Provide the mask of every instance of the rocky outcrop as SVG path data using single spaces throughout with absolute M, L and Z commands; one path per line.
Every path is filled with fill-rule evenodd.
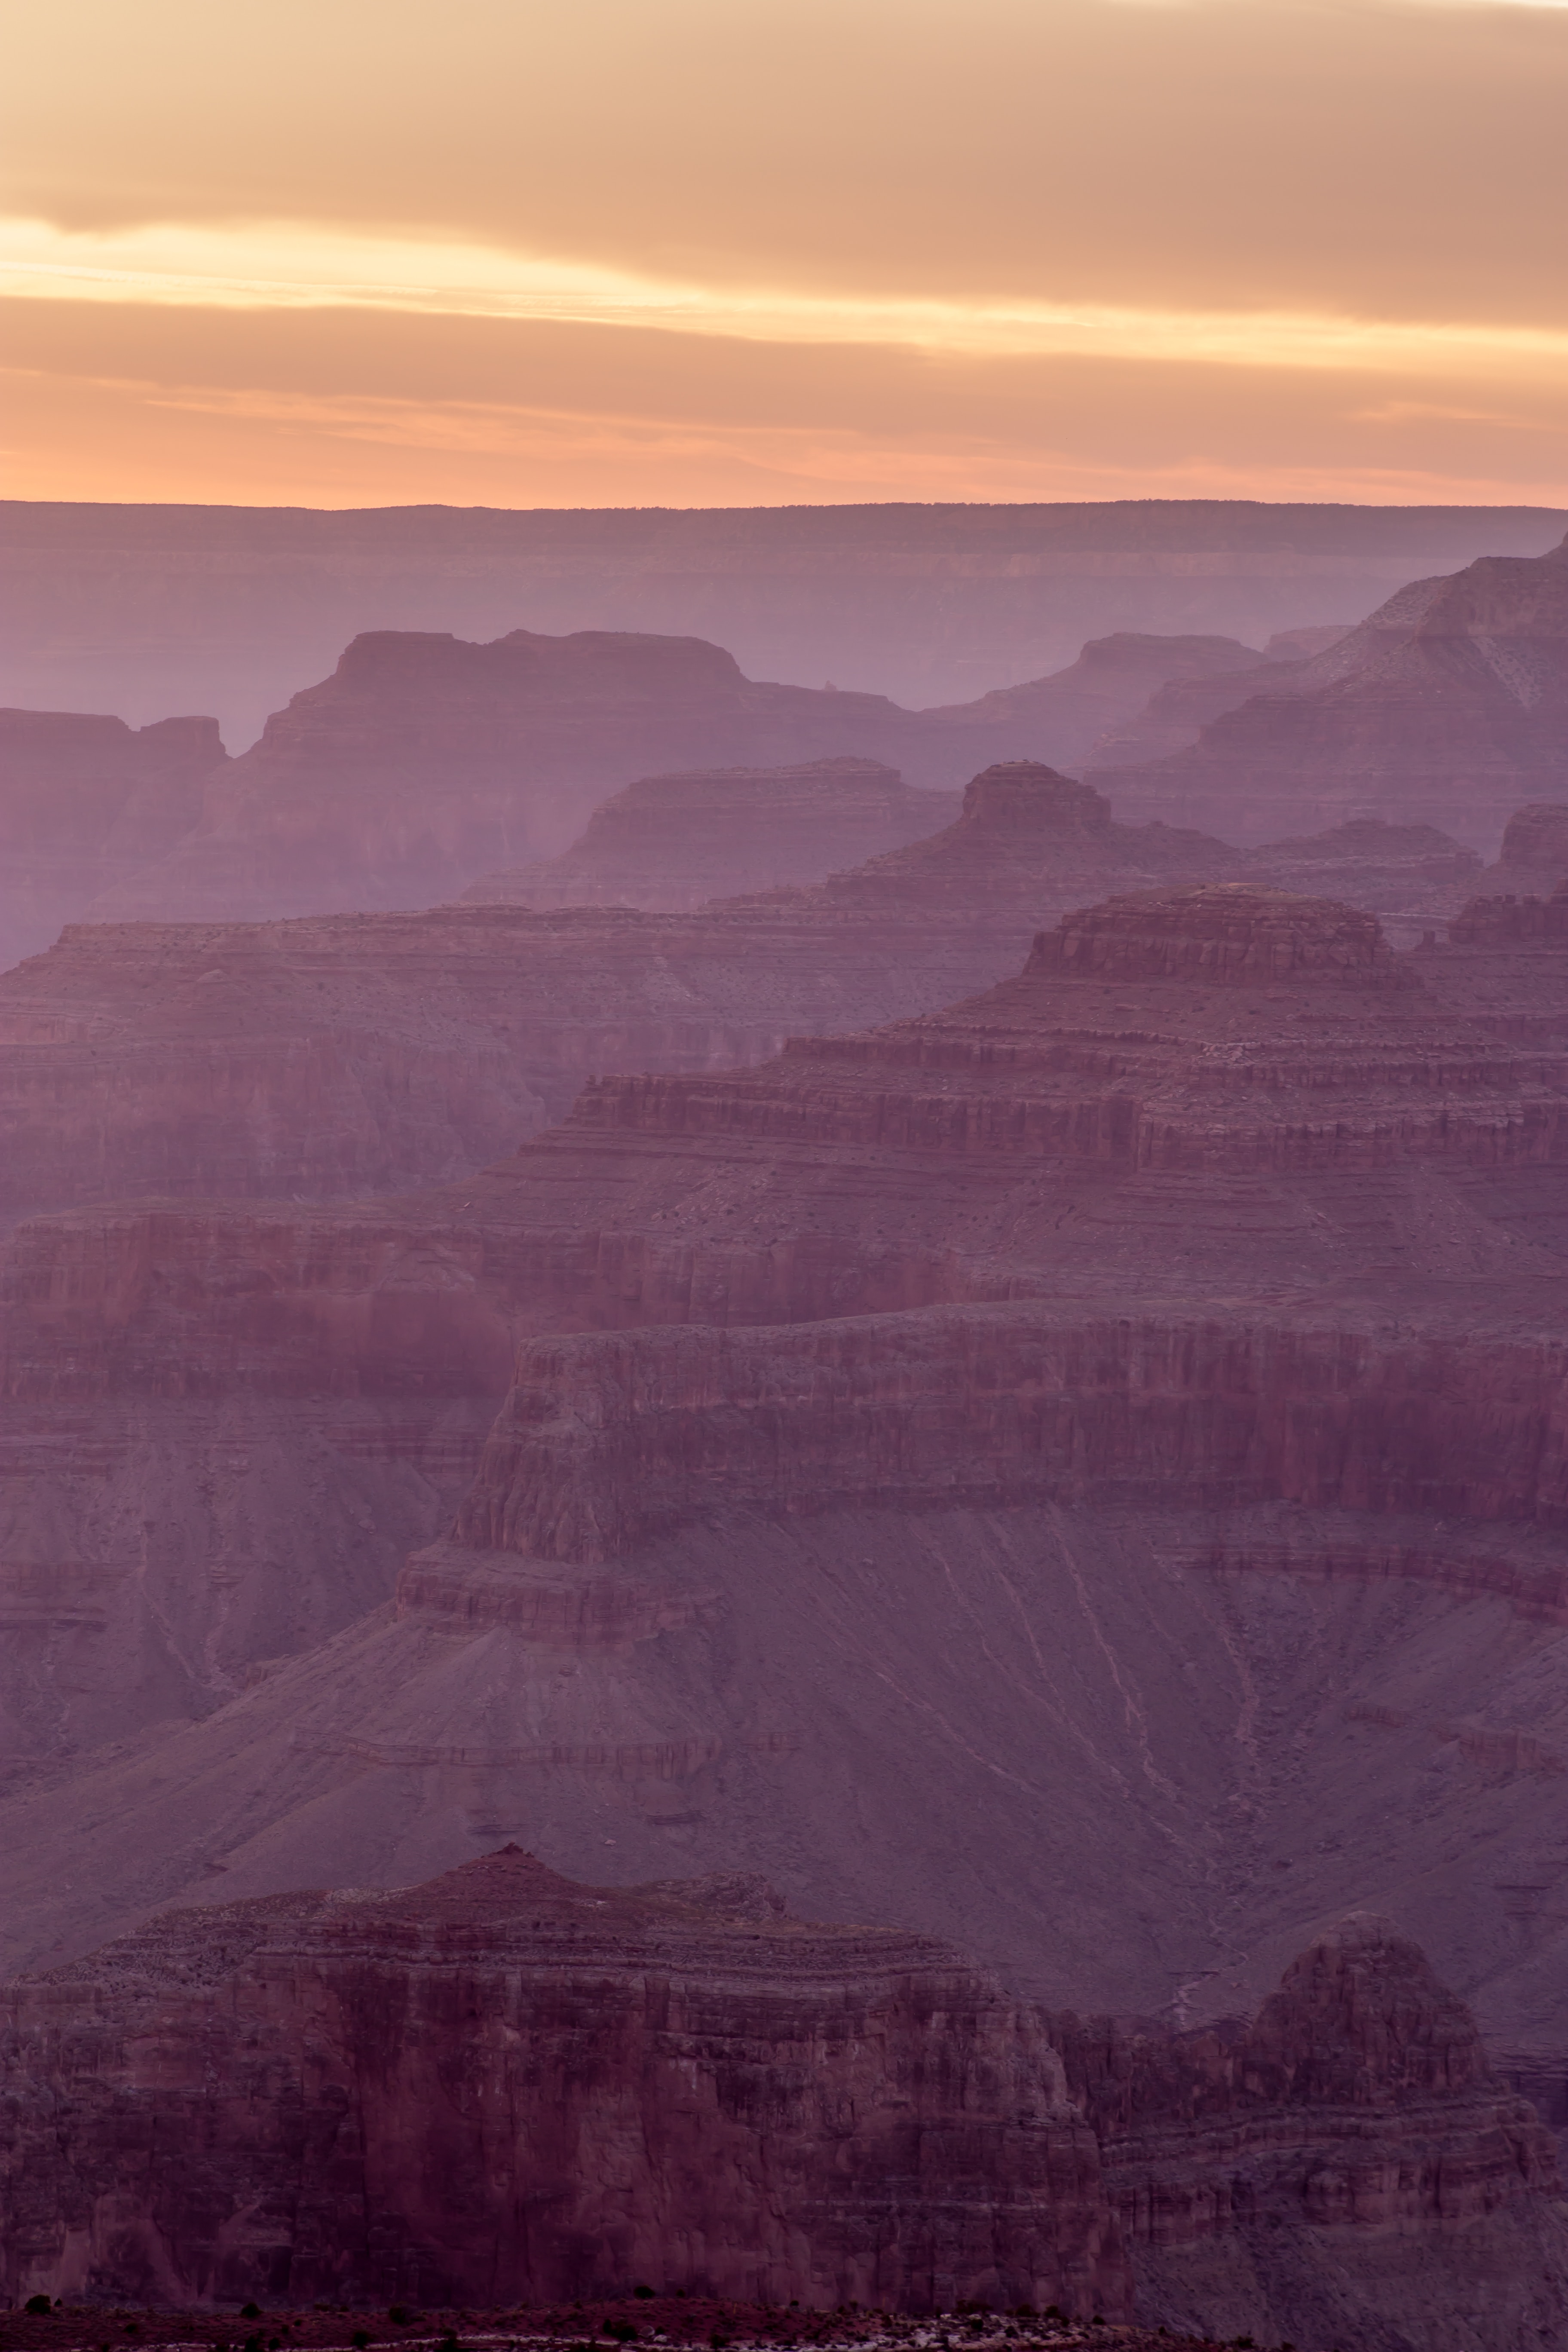
M 595 809 L 580 840 L 558 858 L 484 877 L 463 893 L 466 903 L 552 907 L 622 905 L 684 912 L 716 898 L 816 880 L 946 827 L 961 813 L 956 794 L 914 792 L 890 769 L 876 761 L 837 759 L 778 769 L 725 770 L 644 778 Z
M 10 1992 L 5 2036 L 5 2290 L 12 2302 L 41 2285 L 94 2300 L 209 2301 L 541 2302 L 649 2285 L 821 2306 L 853 2301 L 905 2309 L 1027 2303 L 1122 2315 L 1131 2285 L 1089 2130 L 1069 2107 L 1045 2023 L 942 1945 L 894 1931 L 799 1925 L 753 1880 L 626 1887 L 579 1886 L 512 1848 L 396 1895 L 304 1895 L 160 1919 L 135 1939 Z
M 1437 1980 L 1421 1951 L 1386 1920 L 1363 1913 L 1325 1932 L 1287 1969 L 1282 1984 L 1250 2021 L 1172 2039 L 1083 2030 L 1061 2035 L 1072 2088 L 1100 2137 L 1107 2179 L 1133 2259 L 1141 2318 L 1207 2334 L 1397 2348 L 1551 2341 L 1564 2330 L 1568 2230 L 1554 2144 L 1527 2103 L 1509 2096 L 1492 2075 L 1470 2012 Z
M 1387 2352 L 1563 2343 L 1568 2229 L 1552 2136 L 1491 2077 L 1472 2019 L 1387 1922 L 1357 1916 L 1318 1937 L 1251 2022 L 1181 2037 L 1019 2003 L 948 1947 L 903 1932 L 797 1923 L 762 1879 L 737 1874 L 626 1887 L 575 1885 L 512 1846 L 426 1884 L 389 1894 L 310 1894 L 162 1915 L 133 1937 L 0 1994 L 4 2289 L 84 2301 L 535 2303 L 649 2287 L 820 2306 L 852 2302 L 906 2311 L 1044 2304 L 1203 2333 L 1231 2326 Z
M 134 730 L 118 718 L 26 709 L 0 709 L 0 968 L 44 948 L 65 922 L 78 919 L 99 894 L 168 852 L 198 819 L 205 783 L 227 763 L 216 719 L 172 718 Z
M 1482 871 L 1479 856 L 1433 825 L 1393 825 L 1373 818 L 1351 822 L 1321 834 L 1270 842 L 1250 853 L 1249 867 L 1258 879 L 1296 893 L 1341 900 L 1375 913 L 1392 944 L 1410 947 L 1448 918 L 1476 889 Z
M 1278 829 L 1283 816 L 1325 827 L 1365 818 L 1436 824 L 1471 848 L 1491 852 L 1508 812 L 1521 803 L 1559 797 L 1568 769 L 1568 549 L 1567 544 L 1536 559 L 1486 557 L 1451 577 L 1415 583 L 1291 679 L 1287 691 L 1266 691 L 1215 719 L 1192 748 L 1145 766 L 1106 770 L 1119 814 L 1201 824 L 1235 840 L 1254 844 Z
M 1568 877 L 1568 801 L 1535 803 L 1515 811 L 1506 825 L 1497 860 L 1474 877 L 1471 891 L 1493 896 L 1544 896 Z

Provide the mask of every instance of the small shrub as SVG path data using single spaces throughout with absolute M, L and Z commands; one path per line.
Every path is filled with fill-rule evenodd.
M 249 2301 L 241 2306 L 239 2315 L 242 2318 L 249 2320 L 259 2318 L 262 2315 L 260 2307 L 253 2301 Z
M 44 2315 L 48 2314 L 53 2307 L 50 2297 L 47 2294 L 35 2294 L 27 2299 L 24 2306 L 25 2313 L 28 2315 Z
M 351 2338 L 352 2345 L 355 2347 L 355 2352 L 367 2352 L 367 2347 L 371 2345 L 372 2339 L 368 2332 L 362 2329 L 354 2332 Z M 249 2352 L 248 2347 L 246 2352 Z

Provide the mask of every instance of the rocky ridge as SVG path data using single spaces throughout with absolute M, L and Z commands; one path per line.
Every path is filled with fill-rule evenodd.
M 0 709 L 0 969 L 47 946 L 64 922 L 79 917 L 92 898 L 170 850 L 198 819 L 205 783 L 227 764 L 216 721 L 206 718 L 171 718 L 134 730 L 117 718 L 23 709 Z
M 1415 582 L 1290 678 L 1215 718 L 1193 747 L 1143 766 L 1120 766 L 1105 773 L 1120 814 L 1196 824 L 1242 842 L 1259 842 L 1277 831 L 1285 813 L 1315 829 L 1373 818 L 1398 824 L 1434 823 L 1483 855 L 1494 850 L 1507 813 L 1521 803 L 1560 795 L 1565 774 L 1564 715 L 1568 709 L 1568 547 L 1567 543 L 1536 558 L 1486 557 L 1450 577 Z

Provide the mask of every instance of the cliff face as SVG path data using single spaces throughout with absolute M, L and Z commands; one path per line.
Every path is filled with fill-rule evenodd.
M 539 2303 L 648 2285 L 819 2305 L 847 2300 L 911 2310 L 1029 2302 L 1209 2331 L 1221 2323 L 1399 2351 L 1563 2340 L 1568 2229 L 1551 2135 L 1491 2078 L 1469 2015 L 1386 1922 L 1353 1918 L 1312 1943 L 1250 2025 L 1177 2037 L 1020 2004 L 949 1948 L 907 1933 L 797 1924 L 762 1881 L 739 1875 L 627 1887 L 576 1885 L 513 1847 L 394 1895 L 305 1895 L 162 1916 L 134 1937 L 3 1995 L 5 2290 L 101 2299 Z
M 965 2298 L 1124 2313 L 1131 2285 L 1089 2131 L 1069 2108 L 1045 2023 L 941 1945 L 897 1932 L 797 1926 L 747 1881 L 626 1888 L 578 1886 L 512 1848 L 396 1896 L 302 1896 L 167 1918 L 76 1969 L 15 1989 L 5 2005 L 7 2298 L 44 2279 L 78 2296 L 445 2302 L 552 2301 L 646 2283 L 779 2303 L 858 2301 L 920 2310 Z
M 769 770 L 726 770 L 647 778 L 629 785 L 595 810 L 580 840 L 558 858 L 487 877 L 464 893 L 466 902 L 522 904 L 535 907 L 624 905 L 685 912 L 714 898 L 813 881 L 947 827 L 960 813 L 956 795 L 912 791 L 893 770 L 874 761 L 837 759 Z
M 133 730 L 118 718 L 22 709 L 0 710 L 0 968 L 46 946 L 63 923 L 79 918 L 97 895 L 132 874 L 141 864 L 165 855 L 198 818 L 205 783 L 227 763 L 216 719 L 172 718 Z
M 1277 830 L 1285 815 L 1325 826 L 1363 818 L 1434 823 L 1482 853 L 1494 849 L 1506 814 L 1521 803 L 1559 797 L 1565 774 L 1564 722 L 1568 709 L 1568 549 L 1534 559 L 1486 557 L 1449 578 L 1415 583 L 1290 680 L 1288 692 L 1267 691 L 1215 719 L 1193 747 L 1151 765 L 1106 772 L 1120 814 L 1202 824 L 1234 839 L 1256 843 Z
M 1166 2040 L 1087 2028 L 1060 2033 L 1070 2084 L 1100 2138 L 1108 2186 L 1133 2257 L 1140 2317 L 1196 2330 L 1392 2347 L 1521 2342 L 1540 2330 L 1549 2341 L 1563 2329 L 1568 2233 L 1554 2144 L 1525 2101 L 1510 2099 L 1493 2079 L 1469 2011 L 1437 1980 L 1421 1951 L 1385 1920 L 1363 1913 L 1323 1934 L 1287 1969 L 1282 1984 L 1250 2021 Z

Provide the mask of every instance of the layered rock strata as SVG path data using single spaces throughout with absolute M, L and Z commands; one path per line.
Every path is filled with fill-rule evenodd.
M 5 2283 L 12 2299 L 41 2279 L 79 2297 L 445 2303 L 559 2301 L 646 2283 L 780 2305 L 866 2303 L 896 2309 L 1052 2303 L 1120 2317 L 1131 2303 L 1127 2265 L 1101 2185 L 1093 2135 L 1070 2108 L 1045 2022 L 931 1938 L 794 1923 L 745 1880 L 627 1888 L 579 1886 L 510 1849 L 392 1896 L 306 1895 L 161 1919 L 133 1940 L 10 1993 L 6 2039 Z
M 1110 886 L 1230 870 L 1235 854 L 1195 836 L 1116 825 L 1100 795 L 1026 763 L 974 779 L 956 822 L 937 835 L 819 887 L 718 905 L 695 917 L 464 906 L 420 915 L 308 919 L 282 925 L 94 926 L 72 930 L 52 952 L 0 979 L 0 1218 L 121 1195 L 324 1196 L 384 1192 L 464 1175 L 565 1112 L 586 1077 L 607 1069 L 699 1070 L 764 1059 L 793 1032 L 850 1029 L 942 1004 L 1016 968 L 1041 919 Z M 941 819 L 940 799 L 904 793 L 902 809 Z
M 309 1654 L 276 1642 L 255 1687 L 163 1735 L 133 1657 L 107 1660 L 144 1745 L 90 1755 L 81 1713 L 34 1744 L 4 1829 L 16 1958 L 83 1948 L 156 1904 L 301 1884 L 421 1875 L 510 1834 L 593 1876 L 757 1860 L 814 1912 L 900 1918 L 962 1937 L 1049 1998 L 1203 2018 L 1260 1998 L 1316 1918 L 1376 1898 L 1398 1902 L 1532 2081 L 1565 2068 L 1552 1799 L 1568 1748 L 1568 1696 L 1553 1644 L 1561 1590 L 1563 1181 L 1568 961 L 1540 929 L 1394 954 L 1364 914 L 1242 887 L 1137 894 L 1063 921 L 1016 978 L 974 1001 L 863 1037 L 801 1041 L 762 1070 L 601 1081 L 570 1120 L 460 1187 L 374 1205 L 84 1211 L 18 1233 L 7 1252 L 6 1381 L 16 1424 L 57 1444 L 19 1518 L 42 1579 L 87 1555 L 136 1595 L 133 1558 L 50 1520 L 50 1495 L 108 1418 L 155 1400 L 170 1426 L 243 1407 L 258 1425 L 447 1411 L 496 1425 L 459 1529 L 407 1564 L 371 1532 L 355 1568 L 387 1601 Z M 199 1661 L 221 1601 L 195 1581 L 159 1605 Z M 46 1651 L 27 1700 L 68 1679 Z
M 303 1894 L 160 1916 L 136 1936 L 4 1993 L 5 2288 L 93 2301 L 526 2303 L 625 2293 L 627 2283 L 758 2301 L 920 2311 L 1040 2304 L 1210 2333 L 1217 2326 L 1394 2352 L 1563 2341 L 1568 2226 L 1551 2135 L 1491 2077 L 1470 2016 L 1396 1930 L 1363 1916 L 1319 1936 L 1251 2022 L 1181 2037 L 1025 2004 L 930 1937 L 793 1921 L 763 1881 L 742 1875 L 625 1887 L 574 1885 L 512 1846 L 424 1885 L 384 1895 Z
M 1552 2341 L 1564 2331 L 1568 2224 L 1553 2143 L 1526 2102 L 1510 2098 L 1493 2078 L 1470 2014 L 1436 1978 L 1421 1951 L 1384 1918 L 1356 1914 L 1313 1941 L 1251 2021 L 1173 2039 L 1058 2029 L 1071 2086 L 1100 2137 L 1107 2180 L 1134 2264 L 1140 2317 L 1212 2336 L 1388 2347 Z
M 463 894 L 466 903 L 552 907 L 625 905 L 666 911 L 688 911 L 711 899 L 816 880 L 945 828 L 961 814 L 957 795 L 912 791 L 894 771 L 876 761 L 837 759 L 778 769 L 725 770 L 641 779 L 595 809 L 580 840 L 558 858 L 484 877 Z

